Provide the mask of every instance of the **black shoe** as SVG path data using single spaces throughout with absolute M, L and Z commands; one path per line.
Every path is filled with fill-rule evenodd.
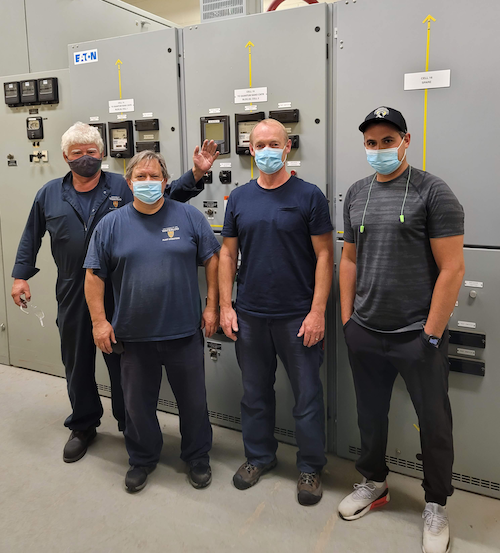
M 88 446 L 96 436 L 96 427 L 92 427 L 84 431 L 73 430 L 70 435 L 68 442 L 65 445 L 63 452 L 63 460 L 67 463 L 75 462 L 81 459 L 87 451 Z
M 212 475 L 210 466 L 207 461 L 207 463 L 200 463 L 189 466 L 188 477 L 190 483 L 194 488 L 198 489 L 207 487 L 211 483 L 212 479 Z
M 155 470 L 156 466 L 131 466 L 128 471 L 125 478 L 125 484 L 126 490 L 130 493 L 134 493 L 141 490 L 146 486 L 148 475 Z

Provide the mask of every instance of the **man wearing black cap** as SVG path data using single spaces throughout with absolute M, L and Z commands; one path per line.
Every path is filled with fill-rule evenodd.
M 342 320 L 357 397 L 358 422 L 361 435 L 361 455 L 356 465 L 364 480 L 339 505 L 340 516 L 345 520 L 355 520 L 374 508 L 386 504 L 390 498 L 386 478 L 388 470 L 385 460 L 388 430 L 388 415 L 393 384 L 399 372 L 404 380 L 419 419 L 423 463 L 425 499 L 423 553 L 444 553 L 449 551 L 449 529 L 446 502 L 454 490 L 451 483 L 453 458 L 452 419 L 448 393 L 448 335 L 445 331 L 457 297 L 464 273 L 463 249 L 464 217 L 463 209 L 452 191 L 441 179 L 409 165 L 405 155 L 411 141 L 402 113 L 391 108 L 379 107 L 368 115 L 358 129 L 363 133 L 368 163 L 376 170 L 374 174 L 353 184 L 347 192 L 344 208 L 344 244 L 339 276 Z

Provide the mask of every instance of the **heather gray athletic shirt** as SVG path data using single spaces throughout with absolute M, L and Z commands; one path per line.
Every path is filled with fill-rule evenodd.
M 373 176 L 362 179 L 351 186 L 346 194 L 344 208 L 344 242 L 356 243 L 356 293 L 352 318 L 357 323 L 372 330 L 383 332 L 400 332 L 419 329 L 427 318 L 438 271 L 431 249 L 429 239 L 446 237 L 464 234 L 464 213 L 461 205 L 447 184 L 436 176 L 412 167 L 407 197 L 404 206 L 404 223 L 399 221 L 406 188 L 408 169 L 397 178 L 387 182 L 374 181 L 365 215 L 364 232 L 360 233 L 361 222 Z

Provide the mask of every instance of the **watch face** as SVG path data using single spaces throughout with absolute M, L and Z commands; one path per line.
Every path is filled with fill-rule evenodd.
M 433 345 L 434 347 L 438 347 L 439 345 L 439 339 L 435 337 L 431 336 L 429 339 L 429 343 Z

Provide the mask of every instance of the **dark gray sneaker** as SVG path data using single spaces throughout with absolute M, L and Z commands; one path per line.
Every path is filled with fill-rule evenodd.
M 322 487 L 320 474 L 316 472 L 311 473 L 301 472 L 299 477 L 297 486 L 298 496 L 298 500 L 300 504 L 305 506 L 317 504 L 322 499 Z
M 69 463 L 75 462 L 81 459 L 87 451 L 88 446 L 96 436 L 96 427 L 92 427 L 84 431 L 73 430 L 70 435 L 68 442 L 65 445 L 63 452 L 63 458 L 64 462 Z
M 210 485 L 212 478 L 211 468 L 209 463 L 198 463 L 189 466 L 188 474 L 188 478 L 190 483 L 194 488 L 199 489 L 204 488 Z
M 125 485 L 126 489 L 129 493 L 133 493 L 137 492 L 141 490 L 146 486 L 148 475 L 155 470 L 156 466 L 131 466 L 128 471 L 125 478 Z
M 247 461 L 241 465 L 233 477 L 233 482 L 236 488 L 240 490 L 248 489 L 257 483 L 262 475 L 276 467 L 277 463 L 277 458 L 276 458 L 268 464 L 261 466 L 257 466 Z

